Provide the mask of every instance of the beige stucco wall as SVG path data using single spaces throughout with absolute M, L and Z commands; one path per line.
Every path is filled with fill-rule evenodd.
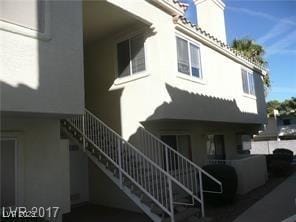
M 251 141 L 251 151 L 250 149 L 251 154 L 259 154 L 263 155 L 268 154 L 272 154 L 275 149 L 282 148 L 287 149 L 291 151 L 296 155 L 296 139 L 292 139 L 290 140 L 279 140 L 281 141 L 274 140 L 256 141 Z
M 159 136 L 164 132 L 189 134 L 191 138 L 193 161 L 199 165 L 206 164 L 206 134 L 224 134 L 226 154 L 226 158 L 235 158 L 237 154 L 236 133 L 251 134 L 265 119 L 265 101 L 261 77 L 255 74 L 256 98 L 243 95 L 241 75 L 241 65 L 194 39 L 189 38 L 201 46 L 202 71 L 205 79 L 200 83 L 177 73 L 176 35 L 185 35 L 181 32 L 176 30 L 170 15 L 146 1 L 128 1 L 110 0 L 111 3 L 121 8 L 130 17 L 142 22 L 143 26 L 134 26 L 122 27 L 116 32 L 87 44 L 85 50 L 85 72 L 86 106 L 113 129 L 120 133 L 126 140 L 132 140 L 136 134 L 141 121 L 148 130 Z M 140 32 L 145 32 L 146 39 L 145 43 L 146 71 L 138 75 L 122 78 L 117 78 L 116 67 L 116 44 Z M 137 209 L 104 174 L 90 163 L 89 171 L 90 175 L 90 202 L 132 210 Z M 169 123 L 162 123 L 166 119 L 176 120 Z M 203 123 L 195 120 L 202 120 L 207 122 Z M 150 27 L 147 22 L 152 24 Z
M 105 206 L 123 209 L 136 212 L 142 212 L 133 201 L 129 199 L 129 197 L 124 194 L 117 185 L 113 183 L 111 179 L 106 176 L 93 162 L 89 161 L 89 200 L 91 203 Z
M 200 82 L 177 73 L 176 35 L 185 36 L 182 32 L 176 30 L 172 21 L 172 17 L 160 9 L 147 2 L 118 1 L 112 0 L 111 2 L 127 11 L 136 19 L 148 21 L 153 25 L 149 28 L 143 24 L 142 29 L 146 31 L 145 51 L 147 70 L 137 75 L 116 79 L 116 43 L 136 33 L 140 29 L 130 27 L 124 32 L 120 31 L 117 35 L 108 36 L 90 45 L 85 57 L 86 63 L 86 94 L 87 106 L 92 108 L 99 116 L 123 135 L 127 139 L 136 132 L 140 122 L 151 120 L 174 119 L 199 120 L 225 122 L 262 124 L 265 120 L 265 99 L 262 81 L 260 76 L 255 74 L 256 97 L 247 96 L 243 94 L 241 75 L 241 65 L 194 39 L 184 36 L 200 45 L 202 68 L 204 79 Z
M 257 156 L 252 156 L 238 160 L 231 161 L 231 165 L 235 168 L 238 178 L 238 188 L 237 193 L 240 194 L 244 194 L 252 190 L 265 184 L 268 178 L 266 162 L 265 157 L 264 155 L 255 155 Z
M 222 0 L 210 0 L 206 1 L 200 0 L 194 0 L 196 6 L 197 14 L 197 22 L 198 26 L 215 36 L 217 37 L 224 42 L 226 42 L 226 30 L 225 32 L 226 27 L 224 15 L 224 6 L 225 6 Z
M 44 31 L 40 32 L 24 27 L 24 24 L 18 25 L 3 21 L 0 21 L 0 67 L 1 111 L 4 111 L 57 114 L 76 114 L 82 112 L 84 105 L 84 82 L 83 63 L 82 6 L 81 1 L 45 1 L 44 16 L 45 21 L 44 26 Z M 22 22 L 38 23 L 35 18 L 37 13 L 30 13 L 30 10 L 26 11 L 26 7 L 36 5 L 37 0 L 32 0 L 28 6 L 26 2 L 18 2 L 17 4 L 25 4 L 24 10 L 16 12 L 21 17 L 27 17 Z
M 69 157 L 68 140 L 60 140 L 60 129 L 59 120 L 49 119 L 44 119 L 30 118 L 32 119 L 18 118 L 11 119 L 1 118 L 1 136 L 6 137 L 11 137 L 16 138 L 18 144 L 17 149 L 18 153 L 17 158 L 17 169 L 18 174 L 17 179 L 17 194 L 18 200 L 17 206 L 36 207 L 60 207 L 61 211 L 59 215 L 59 221 L 61 221 L 62 214 L 70 211 Z
M 159 121 L 151 123 L 144 123 L 145 128 L 147 129 L 159 138 L 162 135 L 190 135 L 192 155 L 192 159 L 197 165 L 201 166 L 207 163 L 207 153 L 206 149 L 207 145 L 207 135 L 223 135 L 224 137 L 225 153 L 226 159 L 236 159 L 239 155 L 237 151 L 237 146 L 239 145 L 237 140 L 237 136 L 241 134 L 252 134 L 251 128 L 256 128 L 255 124 L 254 126 L 240 124 L 212 123 L 208 122 L 192 121 Z M 132 140 L 140 134 L 136 133 L 131 138 Z

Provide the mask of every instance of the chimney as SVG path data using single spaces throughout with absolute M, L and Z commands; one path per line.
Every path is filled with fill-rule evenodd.
M 225 26 L 224 11 L 225 5 L 222 0 L 194 0 L 194 3 L 196 7 L 197 15 L 197 23 L 199 27 L 208 32 L 216 37 L 220 40 L 226 43 L 226 35 Z

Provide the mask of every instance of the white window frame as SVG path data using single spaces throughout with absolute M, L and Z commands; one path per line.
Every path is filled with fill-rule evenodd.
M 242 91 L 244 96 L 249 97 L 255 99 L 256 99 L 256 94 L 255 83 L 254 72 L 250 70 L 243 67 L 241 69 L 241 74 L 240 72 L 241 76 L 242 86 Z M 247 80 L 248 86 L 247 84 L 248 92 L 249 93 L 244 92 L 244 84 L 242 76 L 242 72 L 245 71 L 247 74 Z M 254 94 L 251 94 L 250 89 L 250 77 L 248 76 L 252 76 L 253 80 Z
M 177 32 L 175 39 L 176 49 L 176 53 L 177 69 L 178 77 L 192 81 L 205 84 L 202 68 L 202 58 L 201 53 L 202 55 L 201 45 L 197 42 L 185 36 L 178 33 Z M 183 39 L 183 40 L 187 41 L 187 50 L 189 58 L 189 75 L 178 71 L 178 62 L 177 43 L 177 38 Z M 192 76 L 191 63 L 191 57 L 190 48 L 190 44 L 191 44 L 199 48 L 199 65 L 200 65 L 199 69 L 200 73 L 200 77 Z
M 119 83 L 120 83 L 132 80 L 132 79 L 136 79 L 141 78 L 147 75 L 147 56 L 146 41 L 145 37 L 146 37 L 145 33 L 142 31 L 137 31 L 139 32 L 135 32 L 130 35 L 123 37 L 119 39 L 115 42 L 115 71 L 116 69 L 115 78 L 120 80 L 118 81 L 116 82 Z M 135 38 L 136 37 L 140 35 L 143 35 L 144 37 L 144 44 L 143 44 L 145 60 L 145 69 L 141 71 L 134 73 L 132 71 L 132 60 L 131 58 L 129 62 L 130 66 L 130 75 L 121 77 L 119 76 L 118 65 L 118 58 L 117 45 L 120 43 L 128 40 L 129 42 L 129 53 L 131 57 L 131 39 Z
M 0 20 L 0 30 L 1 30 L 21 35 L 41 40 L 46 41 L 50 40 L 51 38 L 51 31 L 50 26 L 51 28 L 51 24 L 50 17 L 51 19 L 50 10 L 51 12 L 50 7 L 51 2 L 49 1 L 44 1 L 44 31 L 42 32 L 17 24 L 8 22 L 9 21 Z

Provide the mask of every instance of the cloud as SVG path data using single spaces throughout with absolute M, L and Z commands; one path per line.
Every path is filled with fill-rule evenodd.
M 262 17 L 263 18 L 273 21 L 278 20 L 275 17 L 270 15 L 266 13 L 253 11 L 248 9 L 235 7 L 227 7 L 227 9 L 238 12 L 248 14 L 254 16 Z
M 289 17 L 283 18 L 278 18 L 269 14 L 265 13 L 237 7 L 228 7 L 228 9 L 241 13 L 244 13 L 253 16 L 259 17 L 276 23 L 268 32 L 256 40 L 261 44 L 265 44 L 269 41 L 273 42 L 265 47 L 266 57 L 276 54 L 280 54 L 296 55 L 296 47 L 293 48 L 293 46 L 296 42 L 296 16 Z
M 266 52 L 267 52 L 266 56 L 270 56 L 276 54 L 284 54 L 286 53 L 293 54 L 296 52 L 296 48 L 291 48 L 295 45 L 296 41 L 296 30 L 295 30 L 291 32 L 290 31 L 287 35 L 283 35 L 284 37 L 270 45 L 266 47 Z
M 235 7 L 227 7 L 227 9 L 238 12 L 248 14 L 250 15 L 259 17 L 264 18 L 271 21 L 275 22 L 279 22 L 288 24 L 296 26 L 296 21 L 293 20 L 288 18 L 284 18 L 280 19 L 276 17 L 266 13 L 255 11 L 243 8 Z
M 261 44 L 263 44 L 270 40 L 274 39 L 274 38 L 282 35 L 290 30 L 291 30 L 291 25 L 286 23 L 284 23 L 281 21 L 280 21 L 267 33 L 261 37 L 257 39 L 257 42 Z

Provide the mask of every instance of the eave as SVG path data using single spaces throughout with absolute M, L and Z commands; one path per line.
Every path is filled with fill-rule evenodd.
M 169 14 L 173 16 L 180 15 L 184 15 L 184 13 L 186 10 L 188 6 L 187 4 L 179 2 L 178 0 L 150 0 L 151 2 L 160 7 L 165 11 L 169 13 Z
M 176 17 L 178 18 L 174 18 L 175 28 L 180 31 L 199 41 L 205 45 L 226 56 L 236 62 L 264 76 L 268 74 L 268 70 L 263 67 L 260 65 L 242 55 L 242 54 L 225 43 L 221 41 L 205 31 L 200 28 L 194 24 L 193 24 L 183 17 Z

